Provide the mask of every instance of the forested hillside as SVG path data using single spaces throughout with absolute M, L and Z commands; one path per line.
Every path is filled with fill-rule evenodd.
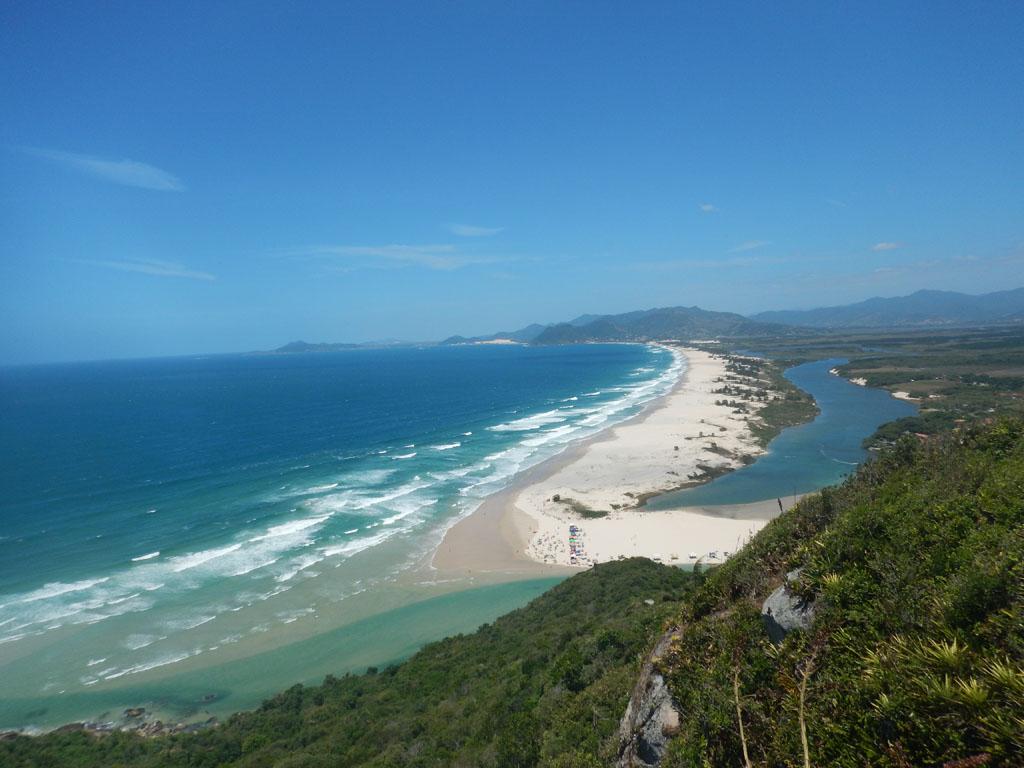
M 655 669 L 666 679 L 675 713 L 657 751 L 638 751 L 664 766 L 1008 766 L 1024 764 L 1024 422 L 1010 420 L 969 428 L 924 441 L 906 437 L 839 487 L 814 494 L 768 525 L 744 550 L 716 570 L 696 576 L 640 559 L 607 564 L 573 577 L 528 605 L 467 636 L 436 642 L 396 668 L 287 690 L 254 712 L 238 714 L 220 726 L 197 734 L 147 739 L 127 732 L 99 736 L 79 731 L 0 741 L 0 765 L 11 766 L 461 766 L 590 768 L 615 764 L 623 750 L 618 728 L 646 653 L 660 639 L 673 638 Z

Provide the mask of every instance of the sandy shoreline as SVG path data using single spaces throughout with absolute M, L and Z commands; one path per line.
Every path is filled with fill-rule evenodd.
M 751 414 L 736 413 L 734 407 L 723 404 L 724 395 L 713 392 L 728 375 L 725 359 L 697 349 L 674 350 L 687 358 L 687 368 L 670 393 L 630 419 L 584 441 L 520 476 L 512 486 L 486 499 L 478 510 L 449 529 L 433 558 L 432 567 L 445 574 L 518 577 L 569 573 L 597 562 L 638 555 L 661 559 L 665 563 L 721 562 L 781 511 L 775 498 L 754 504 L 648 511 L 639 506 L 645 496 L 674 489 L 711 469 L 734 468 L 742 464 L 740 456 L 754 456 L 763 452 L 746 424 L 762 404 L 756 401 L 746 402 Z

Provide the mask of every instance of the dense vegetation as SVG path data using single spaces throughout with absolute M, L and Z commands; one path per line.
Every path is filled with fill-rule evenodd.
M 255 712 L 237 714 L 221 726 L 195 734 L 147 739 L 127 732 L 98 736 L 82 731 L 0 741 L 0 764 L 7 768 L 26 766 L 275 766 L 285 768 L 332 766 L 601 766 L 611 759 L 617 748 L 616 732 L 642 656 L 651 640 L 693 586 L 694 577 L 677 569 L 638 559 L 603 565 L 567 580 L 528 605 L 469 635 L 450 638 L 428 646 L 405 663 L 374 674 L 329 678 L 319 687 L 296 686 L 271 699 Z
M 751 393 L 733 393 L 738 395 L 766 401 L 766 405 L 758 411 L 756 417 L 749 421 L 749 428 L 760 444 L 765 447 L 785 428 L 811 421 L 819 412 L 813 397 L 797 387 L 784 377 L 785 365 L 775 360 L 744 357 L 729 357 L 727 364 L 727 379 L 759 387 Z M 728 390 L 723 390 L 723 394 L 729 394 Z
M 639 559 L 607 564 L 575 576 L 528 605 L 471 634 L 432 644 L 401 665 L 376 673 L 327 679 L 321 687 L 292 687 L 251 713 L 240 713 L 221 726 L 196 734 L 146 739 L 126 732 L 100 736 L 78 731 L 0 740 L 0 766 L 47 766 L 482 766 L 588 768 L 614 763 L 618 747 L 617 728 L 645 652 L 669 625 L 678 637 L 659 663 L 679 711 L 679 728 L 661 763 L 667 766 L 1007 766 L 1024 764 L 1024 421 L 1004 420 L 965 428 L 926 441 L 905 437 L 841 486 L 810 496 L 766 527 L 742 552 L 706 575 L 694 575 Z M 772 644 L 761 615 L 763 600 L 793 571 L 792 591 L 815 608 L 813 623 Z
M 680 638 L 665 662 L 665 671 L 681 714 L 681 731 L 670 747 L 663 765 L 1020 765 L 1024 760 L 1024 422 L 1008 421 L 923 442 L 908 437 L 841 486 L 804 499 L 793 511 L 769 524 L 740 554 L 712 573 L 682 611 Z M 815 621 L 806 631 L 794 630 L 777 646 L 768 641 L 761 615 L 762 600 L 794 569 L 801 569 L 792 589 L 816 605 Z
M 908 393 L 919 400 L 919 414 L 883 425 L 867 442 L 872 446 L 889 445 L 906 432 L 932 435 L 947 431 L 959 424 L 1003 416 L 1024 417 L 1024 328 L 1017 326 L 1008 328 L 966 329 L 953 330 L 815 335 L 801 338 L 787 337 L 764 339 L 729 340 L 723 346 L 735 349 L 753 349 L 781 362 L 792 364 L 831 357 L 846 358 L 850 361 L 840 367 L 840 373 L 849 378 L 863 378 L 869 386 Z

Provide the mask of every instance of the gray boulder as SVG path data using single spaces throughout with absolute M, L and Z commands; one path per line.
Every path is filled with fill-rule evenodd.
M 807 600 L 790 590 L 789 585 L 797 579 L 800 573 L 799 569 L 787 574 L 785 583 L 769 595 L 762 605 L 762 619 L 771 640 L 776 643 L 781 642 L 787 634 L 796 629 L 805 630 L 809 629 L 813 622 L 816 606 L 814 600 Z

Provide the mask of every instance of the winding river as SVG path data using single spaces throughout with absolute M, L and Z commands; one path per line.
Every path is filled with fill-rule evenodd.
M 720 477 L 705 485 L 665 494 L 650 500 L 646 506 L 650 509 L 667 509 L 681 507 L 748 503 L 771 498 L 782 498 L 812 491 L 839 482 L 868 456 L 861 443 L 883 423 L 915 414 L 917 409 L 912 403 L 894 398 L 887 391 L 859 386 L 828 371 L 847 362 L 843 359 L 826 359 L 789 368 L 784 374 L 788 380 L 814 397 L 821 412 L 812 422 L 786 429 L 770 443 L 769 451 L 752 464 Z

